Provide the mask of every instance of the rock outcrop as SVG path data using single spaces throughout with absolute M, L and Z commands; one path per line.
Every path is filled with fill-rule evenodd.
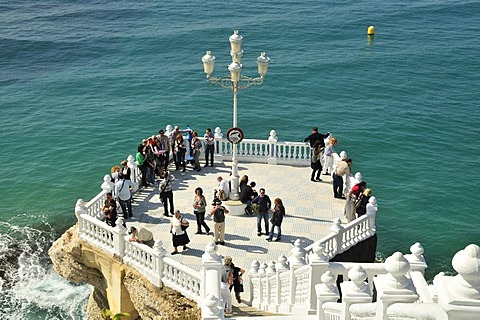
M 77 283 L 85 282 L 93 286 L 93 290 L 89 298 L 87 309 L 89 319 L 101 319 L 101 308 L 107 308 L 114 312 L 127 312 L 131 315 L 129 319 L 153 319 L 157 320 L 176 319 L 188 320 L 193 319 L 199 319 L 200 310 L 195 302 L 185 297 L 178 292 L 168 287 L 159 288 L 154 286 L 135 269 L 122 263 L 119 258 L 81 239 L 78 234 L 76 225 L 65 232 L 58 240 L 54 242 L 49 252 L 55 271 L 68 280 Z

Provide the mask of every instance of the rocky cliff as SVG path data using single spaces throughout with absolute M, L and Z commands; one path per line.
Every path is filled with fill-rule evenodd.
M 101 319 L 101 308 L 107 308 L 114 312 L 128 312 L 132 316 L 124 319 L 148 319 L 163 320 L 180 319 L 184 320 L 199 319 L 200 310 L 196 303 L 186 298 L 176 291 L 167 287 L 159 288 L 152 285 L 149 281 L 133 268 L 122 263 L 119 258 L 79 238 L 76 225 L 65 232 L 58 240 L 54 242 L 49 252 L 55 271 L 68 280 L 79 283 L 85 282 L 94 287 L 88 301 L 87 312 L 89 319 Z

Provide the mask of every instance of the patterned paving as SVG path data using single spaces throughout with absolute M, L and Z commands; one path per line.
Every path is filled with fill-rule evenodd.
M 218 253 L 223 256 L 232 256 L 234 264 L 248 271 L 253 260 L 263 262 L 276 261 L 281 254 L 289 256 L 295 240 L 300 239 L 305 247 L 314 241 L 328 234 L 334 218 L 343 218 L 343 200 L 334 199 L 330 176 L 321 175 L 324 182 L 316 183 L 310 181 L 311 169 L 279 165 L 255 164 L 239 163 L 239 176 L 246 174 L 250 180 L 257 183 L 257 192 L 262 186 L 273 202 L 274 198 L 281 198 L 286 208 L 286 214 L 282 226 L 282 240 L 278 242 L 267 242 L 265 234 L 258 238 L 256 230 L 256 216 L 226 216 L 226 225 L 225 246 L 218 245 Z M 163 216 L 163 205 L 159 202 L 159 187 L 150 187 L 136 193 L 132 219 L 127 220 L 127 227 L 133 225 L 141 225 L 153 232 L 155 240 L 160 239 L 168 253 L 168 256 L 196 270 L 201 269 L 201 256 L 207 243 L 213 240 L 212 236 L 194 234 L 196 230 L 196 222 L 192 206 L 195 187 L 202 187 L 208 203 L 212 203 L 213 191 L 217 184 L 216 178 L 219 174 L 228 180 L 231 167 L 229 162 L 220 162 L 214 167 L 203 168 L 199 173 L 188 167 L 185 173 L 179 171 L 172 171 L 177 180 L 173 183 L 175 209 L 179 209 L 190 222 L 188 233 L 191 241 L 188 250 L 178 255 L 171 256 L 170 253 L 173 249 L 169 227 L 170 219 Z M 206 221 L 209 226 L 213 228 L 213 222 L 209 216 Z M 207 206 L 207 213 L 211 207 Z

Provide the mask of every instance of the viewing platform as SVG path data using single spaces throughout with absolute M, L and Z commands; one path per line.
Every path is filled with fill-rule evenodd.
M 189 167 L 186 172 L 170 170 L 176 177 L 173 188 L 175 206 L 190 222 L 188 233 L 191 241 L 186 251 L 174 256 L 170 231 L 170 218 L 164 217 L 157 185 L 138 190 L 139 172 L 132 156 L 128 156 L 128 165 L 132 170 L 132 180 L 136 185 L 133 191 L 133 218 L 126 220 L 126 226 L 142 227 L 152 231 L 155 242 L 153 248 L 128 240 L 127 230 L 120 217 L 114 229 L 102 221 L 102 208 L 106 194 L 112 187 L 109 174 L 105 176 L 101 192 L 90 201 L 78 200 L 75 209 L 78 225 L 78 237 L 101 251 L 96 251 L 83 243 L 72 244 L 75 266 L 84 265 L 94 269 L 90 274 L 100 274 L 102 286 L 94 288 L 102 291 L 110 307 L 117 311 L 129 312 L 134 319 L 138 314 L 147 318 L 165 311 L 143 295 L 158 293 L 163 286 L 168 287 L 194 302 L 201 313 L 201 319 L 218 320 L 230 317 L 239 320 L 253 315 L 273 320 L 274 315 L 283 315 L 281 319 L 427 319 L 476 319 L 480 311 L 480 246 L 472 244 L 457 253 L 452 260 L 457 276 L 437 275 L 432 284 L 427 283 L 423 275 L 427 265 L 423 256 L 424 250 L 420 243 L 411 244 L 410 253 L 394 252 L 384 263 L 358 262 L 335 262 L 331 259 L 376 235 L 375 219 L 377 212 L 376 198 L 371 197 L 366 207 L 366 214 L 348 222 L 344 216 L 345 200 L 335 199 L 330 176 L 322 175 L 323 182 L 310 182 L 310 147 L 304 143 L 292 142 L 278 142 L 273 130 L 268 140 L 244 140 L 237 148 L 240 176 L 247 175 L 250 181 L 255 181 L 257 190 L 264 188 L 271 199 L 281 198 L 287 211 L 282 224 L 282 239 L 278 242 L 268 242 L 265 235 L 257 236 L 256 216 L 238 215 L 225 215 L 225 245 L 215 245 L 212 235 L 196 235 L 196 221 L 192 207 L 195 188 L 202 187 L 210 210 L 218 175 L 229 180 L 232 146 L 216 132 L 215 167 L 204 167 L 198 172 Z M 223 256 L 231 256 L 235 265 L 245 269 L 244 282 L 245 291 L 241 303 L 234 302 L 234 315 L 224 315 L 220 292 L 220 273 Z M 66 254 L 62 249 L 73 235 L 66 234 L 55 249 L 59 265 Z M 148 284 L 139 288 L 149 289 L 140 295 L 131 284 L 132 279 L 139 280 L 143 276 Z M 357 181 L 351 176 L 344 176 L 347 190 Z M 207 217 L 206 222 L 212 229 L 213 221 Z M 136 270 L 139 274 L 134 277 L 128 268 Z M 193 314 L 188 319 L 198 319 L 199 315 Z M 70 267 L 63 270 L 69 278 Z

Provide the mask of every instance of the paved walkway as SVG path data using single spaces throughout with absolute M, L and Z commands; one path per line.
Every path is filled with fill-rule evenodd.
M 282 240 L 278 242 L 267 242 L 265 235 L 257 236 L 256 216 L 226 216 L 226 225 L 225 246 L 218 245 L 218 253 L 223 256 L 232 256 L 234 264 L 248 271 L 253 260 L 262 262 L 276 261 L 282 253 L 289 257 L 295 240 L 300 238 L 304 247 L 327 235 L 334 219 L 343 217 L 344 201 L 333 198 L 331 176 L 322 175 L 323 182 L 315 183 L 310 181 L 311 168 L 307 167 L 293 167 L 289 166 L 245 163 L 239 163 L 239 175 L 248 175 L 249 180 L 257 183 L 256 189 L 265 188 L 272 201 L 276 198 L 281 198 L 286 209 L 286 214 L 282 226 Z M 169 227 L 170 219 L 163 216 L 163 206 L 160 202 L 158 186 L 148 188 L 136 193 L 132 219 L 127 220 L 127 227 L 134 225 L 143 226 L 153 232 L 155 240 L 160 239 L 168 253 L 168 256 L 196 270 L 201 269 L 201 257 L 207 243 L 213 240 L 213 236 L 203 235 L 196 235 L 196 221 L 192 206 L 195 187 L 202 187 L 208 203 L 207 212 L 211 209 L 213 190 L 217 184 L 216 178 L 219 174 L 228 180 L 231 167 L 231 162 L 222 162 L 213 167 L 202 168 L 201 172 L 195 172 L 189 167 L 186 172 L 172 171 L 177 180 L 173 183 L 175 209 L 179 209 L 190 222 L 188 232 L 190 239 L 189 250 L 173 256 L 169 254 L 173 249 Z M 209 216 L 206 221 L 213 231 L 213 222 Z M 241 297 L 247 301 L 247 292 Z

